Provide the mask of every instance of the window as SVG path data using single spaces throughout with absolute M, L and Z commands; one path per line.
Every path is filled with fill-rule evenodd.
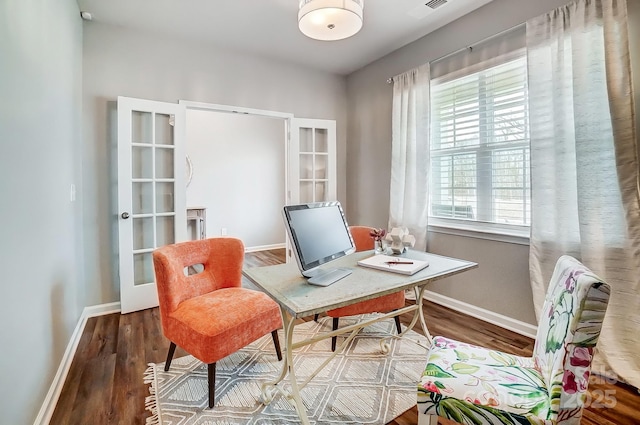
M 507 225 L 530 226 L 530 173 L 526 58 L 522 56 L 516 59 L 461 76 L 446 75 L 431 82 L 431 169 L 430 216 Z

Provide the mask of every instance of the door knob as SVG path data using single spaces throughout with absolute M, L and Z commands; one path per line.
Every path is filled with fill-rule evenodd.
M 128 212 L 123 212 L 121 215 L 122 219 L 128 219 L 129 217 L 130 216 Z

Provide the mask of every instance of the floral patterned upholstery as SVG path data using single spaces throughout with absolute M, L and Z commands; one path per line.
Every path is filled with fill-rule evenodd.
M 533 356 L 529 358 L 516 356 L 439 337 L 434 338 L 428 357 L 427 364 L 417 388 L 419 424 L 429 424 L 432 416 L 439 416 L 465 424 L 545 424 L 579 425 L 584 405 L 593 351 L 597 342 L 608 303 L 610 288 L 576 259 L 563 255 L 557 262 L 548 291 L 540 320 Z

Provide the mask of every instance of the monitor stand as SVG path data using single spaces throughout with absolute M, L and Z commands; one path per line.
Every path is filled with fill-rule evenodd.
M 307 282 L 314 285 L 323 286 L 328 286 L 345 277 L 351 274 L 353 270 L 346 268 L 331 268 L 327 269 L 319 269 L 315 270 L 311 273 L 304 275 L 309 278 Z

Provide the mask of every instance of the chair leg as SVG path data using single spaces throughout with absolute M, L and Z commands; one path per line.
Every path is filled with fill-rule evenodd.
M 314 317 L 314 321 L 317 322 L 319 317 L 319 314 L 315 314 Z
M 172 342 L 171 341 L 167 356 L 164 369 L 165 372 L 169 370 L 174 353 L 176 348 L 176 344 Z
M 214 408 L 215 392 L 215 380 L 216 362 L 208 364 L 208 376 L 209 396 L 209 400 L 208 404 L 209 408 Z
M 338 329 L 339 319 L 340 318 L 333 318 L 332 326 L 332 330 L 334 331 Z M 337 336 L 333 336 L 332 338 L 331 347 L 332 352 L 335 352 L 337 340 Z
M 397 333 L 400 334 L 402 332 L 400 319 L 399 316 L 395 316 L 394 318 L 397 330 Z
M 282 359 L 282 355 L 277 330 L 275 330 L 270 333 L 272 333 L 272 337 L 274 344 L 278 360 L 281 361 Z

